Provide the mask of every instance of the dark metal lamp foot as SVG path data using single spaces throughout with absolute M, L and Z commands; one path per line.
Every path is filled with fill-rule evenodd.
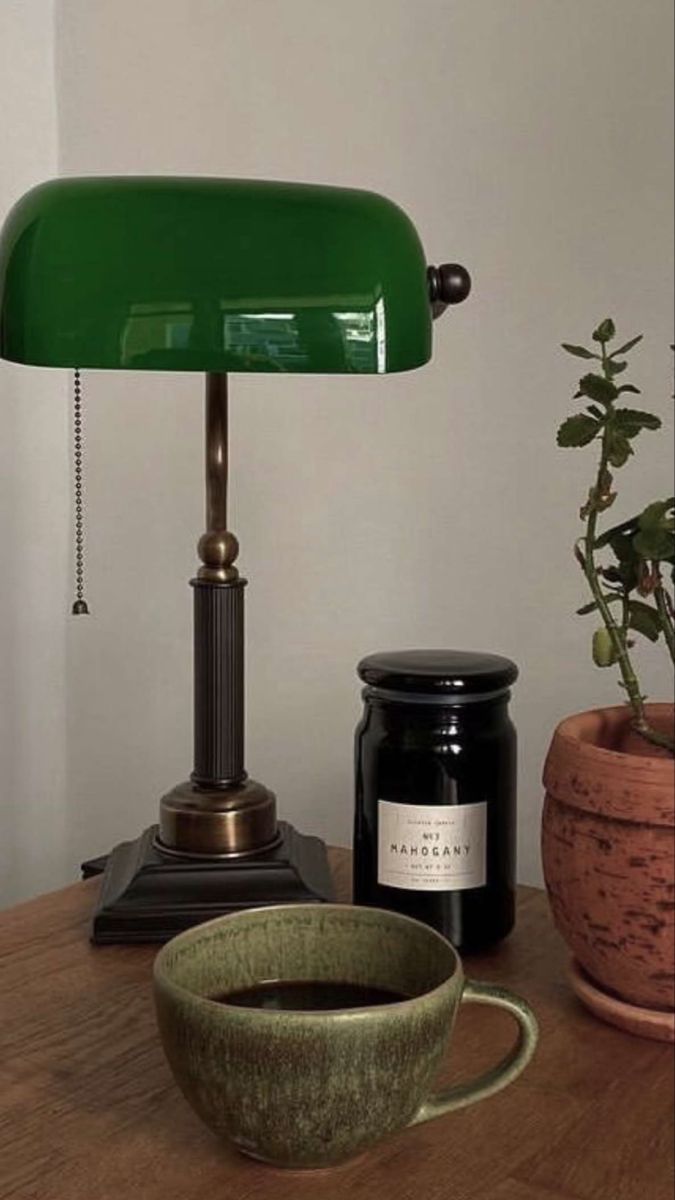
M 301 834 L 290 824 L 279 822 L 279 844 L 269 850 L 234 861 L 203 860 L 171 857 L 162 853 L 156 844 L 157 826 L 148 827 L 135 841 L 119 844 L 107 859 L 93 859 L 81 865 L 84 878 L 104 872 L 101 891 L 93 919 L 92 940 L 97 943 L 163 942 L 190 926 L 239 909 L 273 904 L 329 901 L 334 897 L 325 844 L 318 838 Z

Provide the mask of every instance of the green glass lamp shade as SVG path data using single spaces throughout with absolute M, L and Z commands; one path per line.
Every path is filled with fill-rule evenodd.
M 10 213 L 0 237 L 0 356 L 16 362 L 57 367 L 168 370 L 349 373 L 386 373 L 416 368 L 430 359 L 432 319 L 424 253 L 413 223 L 394 203 L 374 193 L 335 187 L 197 177 L 95 177 L 58 179 L 41 184 L 25 194 Z

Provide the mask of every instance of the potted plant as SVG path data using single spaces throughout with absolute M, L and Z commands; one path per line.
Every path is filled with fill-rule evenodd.
M 564 343 L 567 353 L 595 363 L 581 380 L 576 395 L 585 408 L 566 419 L 557 433 L 560 447 L 590 447 L 598 453 L 596 475 L 580 514 L 584 529 L 573 551 L 591 595 L 578 614 L 595 621 L 591 650 L 597 667 L 617 669 L 624 696 L 623 705 L 580 713 L 560 722 L 546 758 L 542 847 L 544 872 L 555 922 L 573 955 L 572 980 L 576 993 L 597 1015 L 637 1034 L 674 1040 L 674 950 L 675 884 L 674 874 L 675 774 L 672 703 L 648 703 L 638 678 L 634 657 L 640 638 L 658 643 L 675 660 L 674 607 L 670 589 L 675 561 L 675 502 L 673 498 L 653 500 L 638 514 L 604 529 L 606 514 L 616 501 L 615 476 L 632 458 L 637 437 L 661 427 L 659 416 L 625 404 L 640 389 L 624 381 L 628 354 L 641 340 L 639 336 L 612 350 L 616 334 L 613 320 L 605 319 L 593 333 L 594 349 Z

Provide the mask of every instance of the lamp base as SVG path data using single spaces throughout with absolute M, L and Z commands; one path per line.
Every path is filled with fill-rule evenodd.
M 325 844 L 318 838 L 301 834 L 291 824 L 279 822 L 280 841 L 274 847 L 241 859 L 226 861 L 177 858 L 162 854 L 156 844 L 157 826 L 148 827 L 135 841 L 119 844 L 107 858 L 90 860 L 81 865 L 84 879 L 103 872 L 101 891 L 91 930 L 92 941 L 97 944 L 163 942 L 185 929 L 214 917 L 241 909 L 276 904 L 329 901 L 333 899 L 333 888 Z

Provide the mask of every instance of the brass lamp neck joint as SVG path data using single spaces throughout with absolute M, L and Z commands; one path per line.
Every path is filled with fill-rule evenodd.
M 202 564 L 198 572 L 198 578 L 202 580 L 223 583 L 231 582 L 239 578 L 239 572 L 234 565 L 240 548 L 237 539 L 227 528 L 228 446 L 228 382 L 226 373 L 207 373 L 206 387 L 205 471 L 206 479 L 206 531 L 198 542 L 198 554 Z

